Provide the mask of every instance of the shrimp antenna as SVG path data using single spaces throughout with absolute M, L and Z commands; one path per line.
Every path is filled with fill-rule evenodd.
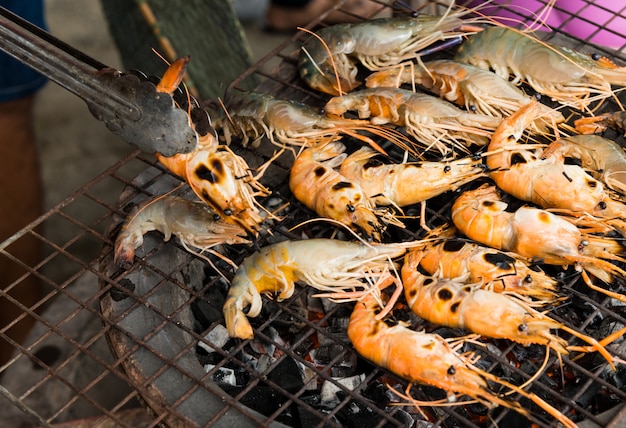
M 336 64 L 334 60 L 332 52 L 323 38 L 318 35 L 310 30 L 302 27 L 297 27 L 298 30 L 308 33 L 318 39 L 328 53 L 336 80 L 338 95 L 340 96 L 344 94 L 341 85 L 338 71 L 337 70 Z M 311 57 L 304 47 L 302 48 L 308 57 L 312 64 L 315 64 L 315 62 Z M 318 69 L 322 75 L 324 75 L 322 71 Z
M 319 217 L 317 218 L 313 218 L 302 222 L 294 226 L 287 231 L 292 232 L 296 229 L 308 224 L 316 222 L 326 222 L 331 223 L 344 229 L 352 235 L 359 241 L 363 244 L 368 246 L 373 247 L 370 243 L 360 236 L 346 225 L 336 220 L 328 218 Z

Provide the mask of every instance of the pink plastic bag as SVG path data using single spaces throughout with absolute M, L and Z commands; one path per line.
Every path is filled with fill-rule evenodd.
M 622 0 L 556 0 L 555 6 L 545 21 L 548 26 L 554 29 L 558 29 L 570 35 L 594 44 L 619 49 L 626 47 L 626 1 Z M 498 18 L 499 21 L 515 27 L 519 21 L 530 25 L 534 19 L 527 19 L 544 11 L 547 0 L 495 0 L 490 4 L 480 9 L 481 13 Z M 486 3 L 482 1 L 470 1 L 467 7 L 473 7 Z M 507 10 L 501 9 L 499 5 L 506 5 Z M 544 27 L 539 29 L 548 30 Z

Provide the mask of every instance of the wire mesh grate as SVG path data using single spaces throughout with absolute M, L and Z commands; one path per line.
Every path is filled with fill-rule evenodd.
M 388 387 L 402 391 L 407 383 L 359 358 L 350 345 L 344 330 L 352 307 L 311 298 L 311 291 L 299 286 L 292 298 L 281 303 L 266 298 L 261 316 L 252 320 L 256 338 L 248 342 L 224 338 L 221 308 L 233 268 L 217 256 L 190 254 L 175 238 L 166 243 L 158 233 L 148 234 L 130 269 L 117 268 L 112 261 L 113 241 L 130 208 L 143 200 L 170 192 L 192 198 L 191 192 L 148 155 L 134 152 L 76 191 L 50 211 L 0 245 L 0 258 L 22 269 L 21 276 L 3 287 L 0 296 L 14 306 L 18 315 L 12 323 L 0 329 L 0 337 L 14 353 L 0 368 L 0 420 L 7 426 L 202 426 L 216 424 L 279 426 L 414 426 L 432 421 L 437 426 L 528 426 L 529 422 L 507 409 L 487 413 L 484 407 L 470 403 L 463 406 L 418 409 L 397 405 L 401 400 Z M 595 353 L 578 360 L 549 358 L 548 368 L 530 389 L 569 416 L 599 425 L 618 424 L 624 413 L 619 405 L 626 400 L 623 365 L 613 371 Z M 270 53 L 229 87 L 236 91 L 251 75 L 262 80 L 259 90 L 283 99 L 293 99 L 321 107 L 326 98 L 301 84 L 296 67 L 296 54 L 305 35 L 300 33 Z M 584 331 L 610 332 L 626 325 L 626 306 L 590 293 L 578 286 L 577 278 L 562 278 L 571 303 L 553 310 L 553 318 Z M 304 231 L 291 229 L 311 214 L 292 200 L 288 190 L 289 158 L 280 157 L 262 179 L 274 193 L 263 202 L 274 207 L 290 204 L 289 214 L 268 233 L 260 235 L 258 247 L 278 239 L 333 235 L 337 229 L 313 223 Z M 530 380 L 545 358 L 545 348 L 500 342 L 492 346 L 470 348 L 490 372 L 521 383 Z M 566 22 L 591 24 L 595 27 L 577 36 L 555 29 L 554 38 L 588 50 L 603 30 L 620 39 L 610 48 L 597 47 L 603 54 L 622 62 L 626 39 L 618 29 L 626 14 L 622 9 L 602 22 L 583 18 L 586 7 L 614 13 L 614 2 L 586 1 L 573 13 L 556 4 L 555 9 L 566 16 Z M 36 239 L 44 248 L 44 257 L 34 265 L 15 257 L 12 247 L 22 239 Z M 25 304 L 13 293 L 32 278 L 43 283 L 46 292 L 35 302 Z M 273 146 L 253 151 L 234 145 L 232 150 L 246 158 L 253 169 L 273 156 Z M 436 224 L 446 219 L 450 204 L 448 195 L 427 206 L 427 217 Z M 438 389 L 416 385 L 411 391 L 423 401 L 446 398 Z M 227 246 L 223 253 L 237 264 L 255 249 L 247 246 Z M 14 341 L 11 332 L 29 321 L 36 324 L 23 342 Z M 527 15 L 511 3 L 505 7 L 494 5 L 493 16 L 509 10 L 527 19 Z M 534 424 L 543 427 L 555 425 L 535 408 Z M 618 358 L 626 358 L 622 343 L 618 341 L 610 352 Z M 402 240 L 418 237 L 419 233 L 395 231 Z M 51 227 L 72 231 L 71 238 L 55 234 Z M 606 135 L 624 144 L 623 136 L 609 130 Z M 278 66 L 269 73 L 264 65 L 278 59 Z M 111 187 L 120 189 L 113 200 L 108 193 Z M 455 331 L 437 329 L 443 334 L 454 335 Z M 614 102 L 601 108 L 618 108 Z M 417 9 L 428 12 L 429 4 Z

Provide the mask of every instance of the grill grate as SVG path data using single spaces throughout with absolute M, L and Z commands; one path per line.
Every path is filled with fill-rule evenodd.
M 105 426 L 105 420 L 119 426 L 240 424 L 310 426 L 406 426 L 421 418 L 417 410 L 392 404 L 400 400 L 385 385 L 401 390 L 407 385 L 385 371 L 363 362 L 349 346 L 344 327 L 351 305 L 336 305 L 310 298 L 310 291 L 300 286 L 292 298 L 279 304 L 264 298 L 264 312 L 253 321 L 255 341 L 229 341 L 222 346 L 214 346 L 212 333 L 218 334 L 224 324 L 220 314 L 226 283 L 202 257 L 189 254 L 175 239 L 165 244 L 159 234 L 149 234 L 130 270 L 119 270 L 112 262 L 111 244 L 129 207 L 141 200 L 170 191 L 191 197 L 188 189 L 147 155 L 134 151 L 34 222 L 0 245 L 0 258 L 23 269 L 24 273 L 17 281 L 6 285 L 0 296 L 13 304 L 21 314 L 12 324 L 0 329 L 0 336 L 14 351 L 13 357 L 0 368 L 0 421 L 7 426 Z M 551 356 L 546 371 L 530 389 L 566 414 L 603 426 L 618 426 L 625 412 L 617 406 L 626 400 L 624 366 L 612 373 L 605 362 L 593 354 L 576 361 L 564 357 L 562 366 Z M 236 80 L 228 90 L 241 89 L 247 79 L 262 79 L 258 91 L 321 106 L 326 98 L 302 85 L 297 74 L 295 56 L 304 34 L 284 43 Z M 626 307 L 588 293 L 575 278 L 564 278 L 564 288 L 571 296 L 569 305 L 555 309 L 554 318 L 586 332 L 626 326 Z M 286 218 L 261 237 L 258 245 L 301 235 L 327 237 L 338 231 L 326 225 L 313 224 L 304 229 L 289 230 L 310 215 L 291 199 L 286 182 L 290 158 L 283 156 L 274 163 L 262 181 L 274 192 L 264 203 L 279 206 L 291 202 Z M 543 348 L 497 343 L 489 347 L 467 347 L 480 355 L 486 370 L 521 383 L 531 378 L 545 356 Z M 470 405 L 422 409 L 441 426 L 529 425 L 514 412 L 500 409 L 487 415 L 481 406 Z M 601 31 L 613 29 L 626 15 L 623 9 L 617 16 L 597 27 L 580 38 L 555 31 L 554 37 L 576 48 L 589 48 Z M 46 256 L 33 267 L 15 257 L 11 247 L 20 240 L 34 238 L 43 244 Z M 24 305 L 12 296 L 12 291 L 33 276 L 45 285 L 47 292 L 36 304 Z M 450 204 L 444 196 L 431 203 L 426 214 L 435 225 L 446 219 Z M 236 146 L 232 148 L 255 168 L 271 157 L 272 147 L 254 153 Z M 37 323 L 23 345 L 11 340 L 9 331 L 28 318 Z M 69 239 L 56 240 L 41 234 L 51 223 L 75 232 Z M 224 250 L 236 264 L 255 249 L 235 245 Z M 412 390 L 418 400 L 442 398 L 440 390 L 415 386 Z M 230 279 L 233 270 L 214 256 L 211 262 Z M 534 423 L 542 427 L 554 426 L 537 410 Z M 624 55 L 605 47 L 598 50 L 617 60 L 626 60 Z M 610 353 L 626 360 L 624 346 L 619 341 Z M 215 379 L 231 375 L 239 382 L 234 387 Z M 115 202 L 105 192 L 113 187 L 123 189 Z M 626 38 L 616 31 L 612 34 L 621 38 L 614 48 L 626 49 Z M 612 130 L 605 135 L 624 144 L 624 139 Z M 295 366 L 305 379 L 290 379 Z M 403 240 L 420 236 L 396 231 Z M 459 334 L 448 329 L 437 329 L 443 335 Z M 580 10 L 595 7 L 592 2 L 583 2 Z M 569 21 L 583 19 L 569 11 Z M 349 385 L 350 378 L 358 380 L 356 389 Z M 602 109 L 617 109 L 612 101 Z M 259 404 L 269 404 L 262 415 Z M 328 398 L 317 391 L 330 391 Z M 497 6 L 494 15 L 503 12 Z

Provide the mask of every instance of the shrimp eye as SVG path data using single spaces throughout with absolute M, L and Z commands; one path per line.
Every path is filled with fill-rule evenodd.
M 450 366 L 447 371 L 448 376 L 449 375 L 453 375 L 456 374 L 456 370 L 454 366 Z
M 528 330 L 528 326 L 524 323 L 525 324 L 520 324 L 518 327 L 518 331 L 523 332 L 527 331 Z
M 601 201 L 598 203 L 598 207 L 602 210 L 606 209 L 607 208 L 607 204 L 603 201 Z
M 541 100 L 542 96 L 540 93 L 534 93 L 534 98 L 537 100 Z
M 451 171 L 451 167 L 448 165 L 447 164 L 444 168 L 444 172 L 446 173 Z
M 326 112 L 324 107 L 320 107 L 322 108 L 319 108 L 318 113 L 321 115 L 325 115 Z
M 469 106 L 469 110 L 474 113 L 476 113 L 477 109 L 477 107 L 476 106 L 472 104 L 472 105 Z
M 221 217 L 220 216 L 219 214 L 214 214 L 213 216 L 213 220 L 215 221 L 219 221 Z
M 596 53 L 592 53 L 591 56 L 592 60 L 597 61 L 601 58 L 601 55 L 599 53 L 595 52 Z
M 226 216 L 231 216 L 233 214 L 232 210 L 227 208 L 228 209 L 226 209 L 223 211 Z
M 412 12 L 411 10 L 410 16 L 413 18 L 417 18 L 419 16 L 419 12 L 414 10 Z
M 526 283 L 532 283 L 533 281 L 533 280 L 530 274 L 528 274 L 524 279 L 523 281 Z
M 355 207 L 353 205 L 349 204 L 347 204 L 346 207 L 347 211 L 350 212 L 355 212 Z

